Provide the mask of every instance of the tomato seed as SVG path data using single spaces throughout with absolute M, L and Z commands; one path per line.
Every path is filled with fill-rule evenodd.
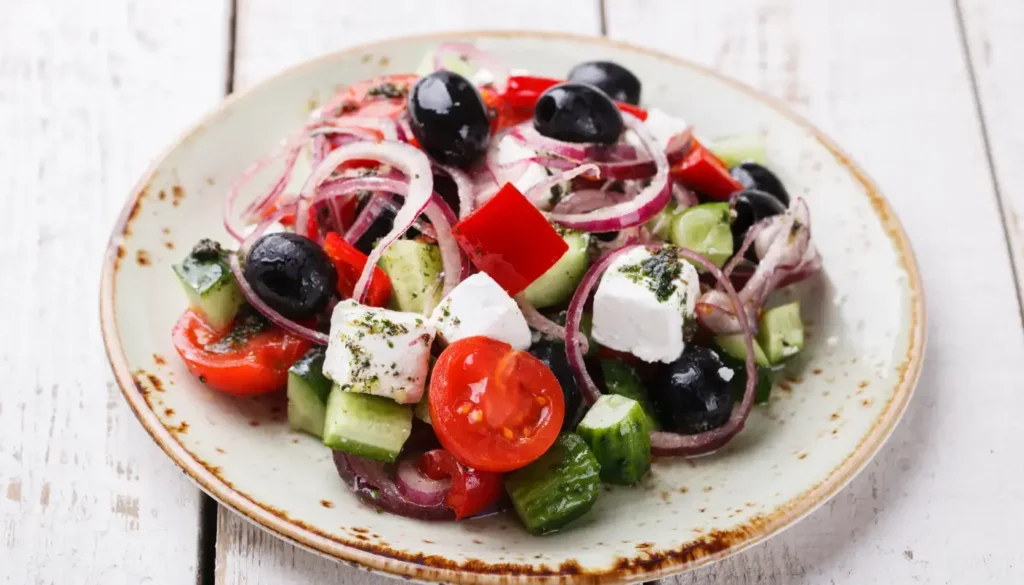
M 532 434 L 532 430 L 528 427 L 523 429 L 522 433 L 524 438 L 529 438 Z
M 503 427 L 502 429 L 502 433 L 505 439 L 510 440 L 510 441 L 514 439 L 514 435 L 512 431 L 507 427 Z
M 469 422 L 474 424 L 480 422 L 483 417 L 482 413 L 478 408 L 469 413 L 468 420 L 469 418 Z
M 465 415 L 470 412 L 472 408 L 472 404 L 469 402 L 465 402 L 456 409 L 457 414 Z
M 535 396 L 535 401 L 538 405 L 542 406 L 546 405 L 548 401 L 546 397 L 540 396 Z

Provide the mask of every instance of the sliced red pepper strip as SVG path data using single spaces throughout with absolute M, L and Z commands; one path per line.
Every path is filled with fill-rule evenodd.
M 742 190 L 743 186 L 730 175 L 728 167 L 719 159 L 695 139 L 693 139 L 691 148 L 687 155 L 675 166 L 671 170 L 672 177 L 685 186 L 693 189 L 710 198 L 723 201 L 728 200 L 730 195 L 737 191 Z
M 514 109 L 527 109 L 532 110 L 542 93 L 551 87 L 565 81 L 558 79 L 534 76 L 509 76 L 504 97 L 506 103 Z M 631 114 L 645 121 L 649 113 L 642 108 L 623 102 L 615 101 L 620 110 Z
M 489 275 L 511 295 L 518 294 L 555 264 L 568 251 L 568 244 L 548 222 L 541 212 L 510 183 L 506 183 L 493 197 L 454 226 L 453 233 L 460 247 L 468 254 L 475 265 Z
M 451 487 L 445 502 L 448 507 L 454 511 L 457 520 L 483 512 L 497 503 L 503 492 L 500 474 L 471 469 L 458 463 L 450 453 L 442 449 L 436 449 L 423 454 L 418 462 L 418 466 L 423 473 L 432 479 L 438 480 L 451 478 Z
M 337 291 L 345 298 L 351 298 L 356 283 L 367 261 L 368 257 L 336 233 L 330 231 L 325 238 L 323 245 L 325 252 L 335 265 L 338 274 Z M 386 305 L 390 299 L 392 291 L 392 285 L 388 276 L 381 268 L 375 266 L 364 303 L 370 306 L 382 307 Z

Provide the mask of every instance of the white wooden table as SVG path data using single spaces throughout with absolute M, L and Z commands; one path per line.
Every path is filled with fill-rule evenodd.
M 1017 531 L 1024 520 L 1024 423 L 1024 348 L 1020 296 L 1024 286 L 1024 236 L 1018 219 L 1024 200 L 1024 3 L 1017 0 L 745 0 L 718 2 L 703 0 L 313 0 L 291 3 L 274 0 L 2 0 L 0 9 L 0 244 L 0 485 L 0 581 L 7 583 L 181 583 L 252 584 L 347 583 L 386 585 L 387 579 L 331 563 L 260 532 L 203 496 L 152 444 L 119 396 L 102 351 L 97 318 L 98 271 L 108 229 L 136 177 L 171 139 L 224 96 L 305 58 L 366 41 L 413 32 L 467 28 L 535 28 L 597 34 L 651 46 L 704 63 L 787 101 L 837 139 L 877 179 L 904 221 L 918 255 L 928 296 L 930 349 L 920 387 L 903 423 L 869 468 L 829 504 L 784 534 L 733 558 L 677 579 L 678 584 L 1024 583 L 1024 554 Z

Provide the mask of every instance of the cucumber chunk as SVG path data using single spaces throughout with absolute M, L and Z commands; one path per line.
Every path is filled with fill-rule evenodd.
M 323 375 L 322 368 L 324 360 L 324 347 L 315 347 L 289 368 L 287 388 L 289 426 L 293 430 L 306 432 L 317 437 L 322 437 L 326 412 L 326 403 L 332 387 L 332 382 Z
M 233 321 L 245 301 L 244 297 L 226 261 L 226 253 L 219 244 L 211 240 L 205 239 L 199 242 L 180 264 L 174 265 L 173 268 L 186 294 L 190 307 L 197 311 L 211 327 L 218 330 L 227 328 Z
M 609 393 L 634 400 L 640 405 L 650 430 L 657 430 L 659 426 L 657 421 L 653 414 L 653 407 L 644 385 L 632 367 L 618 360 L 601 360 L 601 366 L 606 388 Z
M 746 359 L 746 351 L 743 334 L 730 334 L 728 335 L 720 335 L 715 338 L 715 344 L 730 356 L 742 362 Z M 759 366 L 768 366 L 772 365 L 757 339 L 753 340 L 755 363 Z
M 393 462 L 411 433 L 412 421 L 412 408 L 383 397 L 344 391 L 336 386 L 331 391 L 326 406 L 326 415 L 323 433 L 323 443 L 332 449 L 375 460 Z
M 646 227 L 650 230 L 651 234 L 662 240 L 669 239 L 671 229 L 675 219 L 680 213 L 675 203 L 670 202 L 657 214 L 647 222 Z
M 724 365 L 733 370 L 734 376 L 730 383 L 734 399 L 738 402 L 742 400 L 745 389 L 747 378 L 744 360 L 724 352 L 721 356 Z M 768 403 L 779 369 L 758 365 L 757 369 L 758 379 L 755 389 L 755 404 L 764 404 Z
M 708 148 L 717 157 L 728 167 L 732 167 L 744 162 L 755 162 L 763 165 L 766 161 L 766 149 L 765 138 L 760 134 L 742 134 L 715 139 Z
M 562 236 L 569 248 L 555 264 L 525 289 L 525 294 L 532 305 L 537 308 L 543 308 L 559 304 L 569 300 L 589 267 L 588 250 L 590 239 L 589 234 L 569 231 Z
M 670 235 L 671 242 L 678 246 L 691 249 L 703 255 L 720 267 L 733 255 L 733 240 L 730 225 L 730 217 L 729 204 L 724 202 L 706 203 L 688 208 L 680 213 L 673 222 Z
M 504 483 L 517 514 L 528 531 L 534 534 L 544 534 L 556 531 L 583 515 L 592 508 L 600 492 L 600 467 L 596 458 L 582 438 L 575 434 L 567 433 L 561 435 L 544 455 L 525 467 L 507 474 Z
M 418 419 L 427 424 L 433 425 L 432 424 L 429 407 L 429 387 L 424 390 L 423 395 L 418 403 L 414 406 L 414 416 Z
M 590 447 L 600 466 L 600 477 L 606 484 L 631 485 L 637 483 L 651 468 L 651 443 L 646 413 L 637 401 L 618 395 L 603 395 L 597 400 L 577 427 L 577 432 Z
M 389 277 L 393 286 L 392 307 L 397 310 L 429 315 L 441 300 L 441 281 L 442 264 L 439 246 L 413 240 L 397 240 L 384 251 L 378 265 Z
M 799 353 L 804 348 L 804 329 L 800 314 L 799 301 L 766 310 L 761 318 L 758 340 L 768 360 L 773 364 L 778 364 Z

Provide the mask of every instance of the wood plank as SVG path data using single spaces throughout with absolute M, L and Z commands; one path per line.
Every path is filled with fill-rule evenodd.
M 175 2 L 14 0 L 0 6 L 0 195 L 0 214 L 8 220 L 0 240 L 5 269 L 0 318 L 5 334 L 0 339 L 0 502 L 0 583 L 187 583 L 197 581 L 199 493 L 147 436 L 119 394 L 103 352 L 97 316 L 100 263 L 109 230 L 131 188 L 148 163 L 184 127 L 223 96 L 227 18 L 224 0 L 179 0 Z
M 1024 168 L 1020 164 L 1024 157 L 1024 111 L 1020 108 L 1024 100 L 1024 70 L 1021 66 L 1021 57 L 1024 53 L 1024 40 L 1019 33 L 1020 27 L 1024 26 L 1024 4 L 1012 2 L 994 2 L 982 0 L 960 0 L 959 7 L 982 116 L 987 133 L 987 141 L 997 189 L 1003 206 L 1004 216 L 1012 257 L 1015 264 L 1018 289 L 1024 299 L 1024 226 L 1021 222 L 1024 217 L 1024 193 L 1017 188 L 1024 179 Z
M 290 65 L 324 53 L 363 43 L 400 35 L 463 29 L 500 28 L 520 28 L 565 30 L 578 33 L 597 34 L 601 30 L 598 4 L 593 0 L 519 0 L 515 2 L 480 2 L 472 0 L 452 0 L 444 3 L 444 9 L 428 8 L 416 0 L 386 0 L 375 2 L 371 11 L 363 4 L 318 0 L 305 3 L 301 11 L 272 0 L 238 0 L 235 87 L 241 89 Z M 222 507 L 218 515 L 217 584 L 347 583 L 385 585 L 392 581 L 327 560 L 283 542 L 259 530 Z
M 1022 519 L 1020 465 L 1010 469 L 1003 464 L 1024 438 L 1024 430 L 1012 420 L 1021 403 L 1022 343 L 1014 285 L 953 5 L 925 0 L 888 1 L 752 0 L 713 3 L 701 0 L 607 0 L 608 33 L 614 38 L 634 41 L 690 58 L 740 79 L 788 102 L 834 137 L 873 175 L 902 218 L 916 250 L 929 302 L 930 348 L 920 387 L 901 426 L 868 468 L 834 500 L 789 531 L 724 562 L 673 580 L 679 584 L 736 583 L 740 584 L 983 583 L 1019 582 L 1024 568 L 1024 553 L 1001 535 L 1016 528 Z M 978 68 L 988 60 L 986 105 L 993 107 L 989 120 L 1000 119 L 997 159 L 1003 186 L 1020 184 L 1024 123 L 1018 108 L 1024 94 L 1019 60 L 1024 44 L 1017 33 L 1024 22 L 1022 7 L 977 0 L 964 3 L 972 8 Z

